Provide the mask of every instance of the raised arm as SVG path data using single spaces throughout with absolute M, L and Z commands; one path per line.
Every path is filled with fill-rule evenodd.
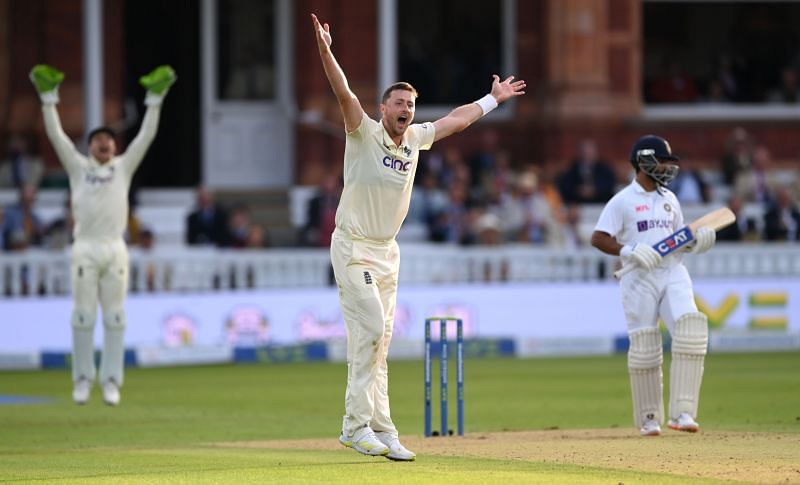
M 351 91 L 344 73 L 335 58 L 331 50 L 332 39 L 329 25 L 320 23 L 316 15 L 311 13 L 322 64 L 331 87 L 337 98 L 343 117 L 346 131 L 349 133 L 355 130 L 360 126 L 364 113 L 363 109 L 356 95 Z
M 463 130 L 503 102 L 511 98 L 525 93 L 526 82 L 522 80 L 513 81 L 514 76 L 510 76 L 501 83 L 498 75 L 494 75 L 491 92 L 479 100 L 469 104 L 463 105 L 453 110 L 446 116 L 434 122 L 435 134 L 434 142 Z
M 146 152 L 156 135 L 160 117 L 160 108 L 167 93 L 172 84 L 176 81 L 177 77 L 173 69 L 169 66 L 164 65 L 158 67 L 146 75 L 140 78 L 140 83 L 147 91 L 145 102 L 147 109 L 140 130 L 124 154 L 124 158 L 127 170 L 132 174 L 141 162 Z
M 59 101 L 58 88 L 64 77 L 63 73 L 52 67 L 47 65 L 40 64 L 31 69 L 29 77 L 36 89 L 42 102 L 42 108 L 46 132 L 51 143 L 60 161 L 69 174 L 77 168 L 81 156 L 70 139 L 63 130 L 57 110 L 56 105 Z

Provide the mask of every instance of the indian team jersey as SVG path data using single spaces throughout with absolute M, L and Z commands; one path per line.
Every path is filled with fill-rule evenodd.
M 393 240 L 407 214 L 420 150 L 428 150 L 434 141 L 435 130 L 432 123 L 412 124 L 408 128 L 399 147 L 395 145 L 381 123 L 374 120 L 364 114 L 359 127 L 347 135 L 344 159 L 344 187 L 336 215 L 336 227 L 351 238 L 381 241 Z
M 675 194 L 664 187 L 648 193 L 638 182 L 634 181 L 629 185 L 619 192 L 606 204 L 595 227 L 596 231 L 604 232 L 616 238 L 619 243 L 625 245 L 637 243 L 644 243 L 652 246 L 684 226 L 683 217 L 679 203 Z M 681 259 L 680 255 L 675 255 L 665 259 L 677 263 Z
M 57 154 L 69 177 L 72 211 L 75 223 L 73 234 L 74 240 L 109 240 L 122 238 L 126 229 L 128 218 L 128 196 L 131 180 L 146 151 L 156 134 L 160 111 L 160 107 L 156 105 L 148 106 L 140 131 L 130 145 L 125 153 L 114 157 L 103 165 L 91 156 L 87 157 L 78 152 L 71 141 L 63 131 L 55 106 L 49 103 L 42 106 L 47 134 Z

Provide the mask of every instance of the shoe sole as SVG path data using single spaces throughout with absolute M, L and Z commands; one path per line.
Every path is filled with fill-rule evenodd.
M 416 456 L 414 456 L 410 458 L 404 458 L 400 457 L 392 456 L 388 454 L 384 456 L 391 461 L 399 461 L 397 462 L 406 461 L 414 461 L 416 460 Z
M 641 433 L 640 431 L 640 435 L 643 436 L 647 437 L 654 436 L 660 436 L 661 432 L 662 431 L 649 431 L 651 432 Z
M 699 426 L 682 426 L 670 424 L 669 423 L 668 427 L 673 430 L 684 432 L 695 433 L 699 431 Z
M 380 453 L 374 453 L 359 446 L 351 441 L 346 441 L 338 440 L 344 446 L 353 449 L 358 452 L 364 455 L 369 456 L 388 456 L 389 452 L 388 448 Z

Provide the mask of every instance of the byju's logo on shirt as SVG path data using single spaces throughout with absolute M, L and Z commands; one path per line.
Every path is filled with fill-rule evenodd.
M 395 159 L 389 156 L 385 156 L 382 161 L 384 166 L 398 172 L 403 173 L 407 173 L 409 170 L 412 163 L 411 161 L 404 161 L 399 159 Z
M 656 219 L 652 220 L 645 220 L 637 222 L 637 228 L 638 232 L 643 232 L 655 228 L 661 228 L 670 229 L 672 224 L 672 220 L 660 219 Z

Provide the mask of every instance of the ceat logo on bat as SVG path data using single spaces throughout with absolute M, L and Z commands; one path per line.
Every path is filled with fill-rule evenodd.
M 689 242 L 692 238 L 691 232 L 687 226 L 669 236 L 656 245 L 656 250 L 663 256 L 672 252 Z

